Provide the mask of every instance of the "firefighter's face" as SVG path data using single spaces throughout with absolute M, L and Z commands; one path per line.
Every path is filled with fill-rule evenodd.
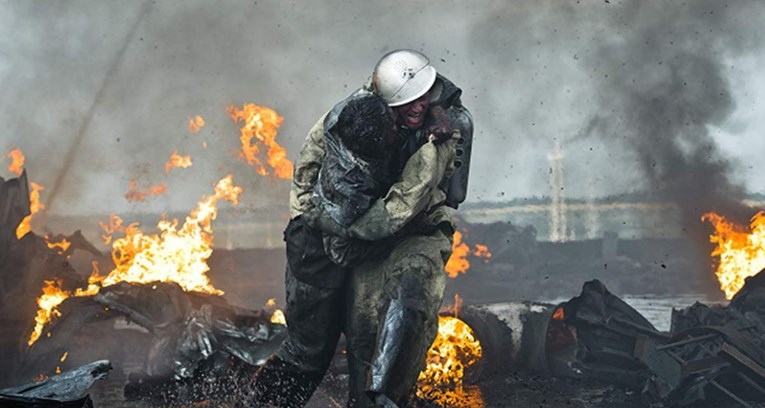
M 400 124 L 410 129 L 418 129 L 425 123 L 425 117 L 429 107 L 430 96 L 430 92 L 427 92 L 419 98 L 409 103 L 393 108 L 399 123 Z

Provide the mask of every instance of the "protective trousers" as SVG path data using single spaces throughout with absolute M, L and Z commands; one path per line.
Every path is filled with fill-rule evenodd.
M 348 353 L 350 397 L 349 406 L 359 407 L 390 406 L 390 402 L 404 408 L 424 365 L 427 352 L 436 336 L 438 328 L 438 312 L 442 302 L 446 278 L 444 267 L 451 253 L 452 231 L 450 227 L 444 227 L 429 235 L 415 235 L 402 238 L 385 260 L 368 262 L 355 268 L 351 274 L 349 305 L 347 310 L 346 335 Z
M 287 304 L 285 310 L 285 314 L 288 324 L 288 337 L 276 352 L 255 374 L 252 394 L 240 406 L 252 407 L 271 406 L 288 408 L 303 407 L 310 398 L 321 381 L 331 362 L 344 324 L 347 286 L 336 288 L 322 288 L 296 280 L 288 264 L 285 279 Z

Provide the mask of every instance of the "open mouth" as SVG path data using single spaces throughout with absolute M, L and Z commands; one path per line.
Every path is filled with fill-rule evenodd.
M 417 113 L 419 114 L 408 114 L 406 117 L 408 122 L 416 124 L 421 122 L 423 118 L 423 114 L 421 113 Z

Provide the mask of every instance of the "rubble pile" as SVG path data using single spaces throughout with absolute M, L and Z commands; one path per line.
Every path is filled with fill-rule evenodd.
M 0 405 L 7 407 L 36 407 L 45 408 L 49 407 L 80 408 L 91 408 L 93 405 L 87 393 L 95 381 L 105 378 L 112 368 L 110 362 L 106 360 L 94 362 L 72 370 L 29 384 L 6 389 L 0 389 Z
M 129 281 L 102 282 L 96 271 L 90 278 L 76 272 L 68 260 L 75 249 L 84 250 L 108 267 L 112 262 L 108 255 L 101 253 L 78 232 L 70 236 L 41 237 L 28 230 L 21 238 L 16 236 L 16 227 L 30 214 L 30 201 L 25 171 L 19 178 L 0 181 L 0 287 L 2 342 L 3 353 L 0 362 L 5 369 L 0 383 L 18 383 L 19 378 L 37 381 L 29 385 L 3 390 L 4 397 L 9 401 L 27 397 L 37 399 L 50 397 L 52 401 L 68 401 L 62 406 L 89 406 L 86 393 L 92 382 L 83 381 L 87 373 L 105 372 L 102 367 L 109 364 L 106 357 L 121 370 L 132 370 L 124 392 L 127 398 L 182 402 L 222 399 L 239 385 L 236 379 L 246 379 L 278 346 L 286 335 L 286 326 L 279 321 L 280 310 L 248 310 L 230 305 L 217 290 L 199 291 L 182 286 L 189 282 Z M 227 192 L 217 186 L 215 196 L 204 201 L 193 215 L 203 229 L 200 240 L 209 232 L 209 219 L 213 218 L 215 199 Z M 78 395 L 58 398 L 62 387 L 78 387 Z M 46 390 L 59 383 L 55 392 L 24 394 L 20 390 Z M 55 305 L 44 309 L 44 298 L 57 296 Z M 42 322 L 31 319 L 42 310 L 46 312 Z M 63 367 L 66 374 L 48 378 L 46 374 L 61 373 Z M 193 268 L 189 270 L 205 272 L 205 268 Z

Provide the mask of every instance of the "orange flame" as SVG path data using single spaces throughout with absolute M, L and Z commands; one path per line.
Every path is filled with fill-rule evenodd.
M 106 276 L 99 276 L 96 268 L 90 278 L 87 289 L 77 289 L 74 293 L 63 290 L 52 281 L 46 282 L 42 296 L 38 298 L 39 310 L 35 319 L 36 325 L 28 342 L 30 346 L 38 339 L 46 323 L 58 313 L 56 307 L 67 298 L 73 296 L 89 296 L 97 294 L 101 288 L 121 282 L 141 283 L 160 282 L 175 282 L 185 290 L 220 295 L 224 294 L 212 285 L 206 274 L 209 269 L 207 260 L 213 252 L 212 247 L 213 238 L 211 224 L 217 215 L 217 202 L 222 199 L 238 204 L 238 197 L 243 188 L 234 185 L 232 176 L 228 175 L 216 184 L 214 194 L 203 198 L 185 220 L 184 224 L 179 228 L 177 220 L 161 220 L 156 227 L 161 231 L 157 234 L 146 234 L 139 229 L 137 222 L 122 228 L 122 220 L 115 216 L 110 216 L 109 225 L 101 223 L 102 228 L 108 233 L 122 231 L 126 235 L 112 243 L 112 258 L 116 267 Z
M 442 406 L 481 406 L 480 401 L 469 403 L 469 399 L 481 399 L 480 395 L 472 396 L 463 389 L 463 380 L 466 369 L 479 361 L 483 353 L 480 343 L 476 338 L 471 328 L 463 321 L 458 318 L 449 316 L 440 316 L 438 333 L 436 338 L 428 352 L 426 367 L 420 374 L 418 379 L 417 396 L 428 399 Z
M 203 126 L 204 128 L 205 122 L 204 120 L 201 116 L 197 115 L 196 116 L 188 118 L 188 128 L 190 133 L 196 133 L 200 131 Z
M 278 128 L 283 122 L 283 118 L 273 110 L 269 108 L 247 103 L 241 110 L 232 104 L 225 109 L 234 123 L 244 122 L 240 130 L 240 140 L 242 144 L 242 150 L 240 154 L 240 158 L 256 168 L 256 172 L 261 175 L 269 175 L 268 171 L 259 157 L 261 144 L 268 149 L 266 162 L 274 171 L 277 178 L 291 179 L 293 171 L 293 163 L 286 158 L 287 151 L 277 143 L 275 139 L 278 134 Z
M 453 238 L 452 253 L 445 267 L 446 272 L 450 278 L 455 278 L 460 274 L 466 273 L 470 267 L 470 263 L 467 258 L 469 254 L 488 260 L 492 256 L 486 245 L 476 244 L 475 247 L 477 249 L 471 251 L 470 247 L 462 241 L 463 237 L 462 232 L 456 231 Z
M 16 148 L 5 156 L 11 158 L 11 163 L 8 168 L 10 172 L 18 176 L 20 176 L 22 173 L 25 160 L 25 156 L 21 150 Z
M 66 239 L 65 238 L 58 242 L 50 242 L 48 237 L 46 236 L 45 238 L 46 244 L 50 250 L 51 249 L 59 248 L 58 253 L 61 254 L 65 253 L 68 249 L 70 247 L 71 243 Z
M 167 192 L 167 185 L 163 183 L 149 187 L 146 191 L 142 191 L 138 189 L 137 183 L 135 179 L 131 178 L 129 182 L 128 191 L 124 194 L 125 199 L 129 202 L 141 202 L 145 201 L 148 196 L 158 196 L 163 194 Z
M 286 318 L 284 314 L 281 309 L 276 309 L 272 315 L 270 319 L 271 323 L 276 324 L 282 325 L 286 325 Z
M 713 224 L 715 231 L 710 237 L 710 241 L 718 246 L 712 251 L 712 257 L 719 257 L 716 273 L 721 288 L 727 299 L 731 299 L 744 285 L 746 278 L 755 275 L 765 268 L 765 212 L 760 211 L 752 217 L 749 227 L 735 224 L 729 221 L 723 216 L 712 212 L 704 215 L 701 221 L 708 221 Z
M 126 229 L 133 229 L 137 228 L 139 224 L 136 222 L 129 224 L 127 227 L 123 226 L 123 219 L 112 212 L 109 217 L 108 223 L 106 223 L 99 221 L 99 225 L 104 232 L 101 236 L 104 242 L 104 244 L 109 245 L 112 239 L 112 235 L 116 233 L 125 233 Z
M 32 190 L 30 193 L 30 214 L 28 215 L 21 221 L 16 230 L 17 239 L 23 238 L 31 229 L 31 222 L 34 215 L 46 207 L 40 202 L 40 191 L 45 189 L 45 187 L 33 182 L 31 184 Z
M 183 156 L 179 155 L 177 151 L 174 151 L 171 155 L 168 161 L 165 165 L 165 173 L 167 174 L 173 168 L 184 168 L 191 167 L 192 163 L 190 155 Z
M 73 296 L 76 297 L 97 295 L 99 286 L 95 285 L 93 275 L 89 280 L 89 286 L 85 289 L 78 288 L 75 292 L 63 290 L 60 286 L 60 282 L 51 280 L 44 281 L 43 294 L 37 299 L 38 309 L 35 319 L 36 324 L 28 342 L 29 347 L 38 340 L 42 333 L 45 324 L 53 318 L 61 315 L 57 308 L 58 305 L 66 299 Z
M 273 311 L 270 319 L 271 323 L 283 325 L 286 325 L 286 318 L 282 310 L 276 308 L 276 298 L 270 298 L 266 303 L 266 308 L 273 309 Z

